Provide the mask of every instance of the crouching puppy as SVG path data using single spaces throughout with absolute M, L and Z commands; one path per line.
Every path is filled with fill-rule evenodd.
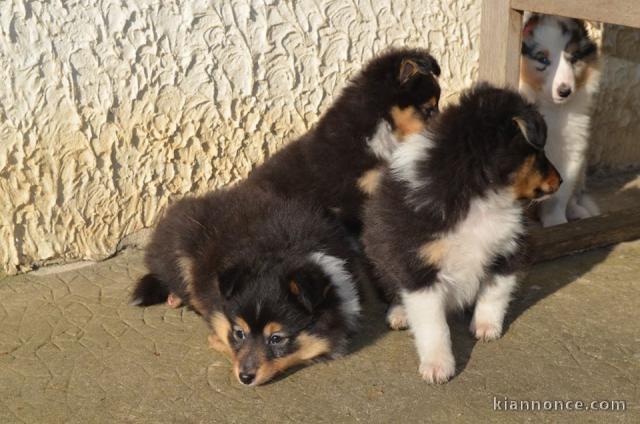
M 263 384 L 290 367 L 319 358 L 335 358 L 346 352 L 348 337 L 356 328 L 361 308 L 358 287 L 358 262 L 355 251 L 351 250 L 341 229 L 306 204 L 285 200 L 255 188 L 241 185 L 229 190 L 223 190 L 198 198 L 183 199 L 172 206 L 158 224 L 146 252 L 145 261 L 149 271 L 138 283 L 132 296 L 133 304 L 141 306 L 164 302 L 170 293 L 201 315 L 211 329 L 210 346 L 231 356 L 235 375 L 243 385 Z
M 479 84 L 463 94 L 458 104 L 448 108 L 436 117 L 428 131 L 410 137 L 394 153 L 389 171 L 382 177 L 381 186 L 366 206 L 363 237 L 366 252 L 372 261 L 380 284 L 385 291 L 397 293 L 396 302 L 389 310 L 388 320 L 396 328 L 409 326 L 414 335 L 420 362 L 419 372 L 428 383 L 444 383 L 454 375 L 455 366 L 446 314 L 450 309 L 476 304 L 471 329 L 476 338 L 487 341 L 499 338 L 510 296 L 516 285 L 516 273 L 523 262 L 522 242 L 525 234 L 524 202 L 544 199 L 557 190 L 561 182 L 559 174 L 545 156 L 546 125 L 541 115 L 517 93 Z

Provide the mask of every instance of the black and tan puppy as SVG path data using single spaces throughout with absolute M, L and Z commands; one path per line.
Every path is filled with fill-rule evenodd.
M 303 198 L 318 203 L 323 209 L 333 212 L 346 224 L 356 231 L 360 228 L 362 207 L 364 201 L 377 185 L 381 165 L 386 164 L 403 136 L 421 131 L 429 118 L 437 112 L 440 95 L 440 88 L 436 78 L 440 73 L 439 64 L 425 49 L 399 49 L 390 51 L 374 59 L 346 86 L 341 94 L 312 130 L 277 153 L 254 171 L 249 177 L 250 182 L 288 198 Z
M 558 189 L 561 179 L 553 165 L 545 158 L 546 124 L 535 108 L 515 92 L 479 85 L 463 94 L 458 104 L 448 108 L 435 118 L 426 132 L 409 137 L 394 153 L 389 171 L 383 176 L 380 186 L 366 207 L 364 226 L 364 245 L 382 286 L 392 297 L 387 319 L 392 328 L 412 328 L 420 361 L 420 373 L 427 382 L 446 382 L 456 371 L 446 316 L 447 311 L 476 303 L 471 329 L 477 339 L 492 340 L 501 337 L 503 320 L 511 294 L 516 285 L 516 272 L 522 263 L 522 241 L 525 234 L 523 202 L 542 199 Z
M 211 328 L 210 346 L 231 356 L 235 374 L 241 383 L 248 385 L 265 383 L 278 373 L 290 367 L 320 357 L 332 358 L 345 353 L 348 335 L 355 329 L 360 311 L 356 253 L 351 249 L 341 228 L 333 224 L 315 208 L 297 201 L 285 200 L 257 188 L 242 184 L 229 190 L 223 190 L 198 198 L 183 199 L 172 206 L 158 224 L 144 258 L 150 272 L 139 281 L 133 295 L 133 304 L 142 306 L 164 302 L 171 292 L 200 314 Z

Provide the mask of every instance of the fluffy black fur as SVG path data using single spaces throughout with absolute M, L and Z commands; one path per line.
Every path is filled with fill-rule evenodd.
M 472 199 L 483 196 L 488 192 L 513 185 L 516 173 L 527 157 L 535 156 L 534 168 L 546 179 L 559 177 L 554 167 L 545 157 L 543 149 L 546 138 L 546 124 L 534 106 L 528 103 L 517 93 L 481 84 L 462 94 L 459 104 L 448 108 L 431 122 L 428 133 L 433 145 L 425 155 L 425 159 L 416 162 L 416 179 L 430 183 L 416 190 L 389 171 L 384 175 L 379 189 L 367 205 L 365 215 L 365 228 L 363 237 L 366 253 L 373 262 L 381 284 L 390 302 L 396 302 L 399 288 L 414 290 L 430 286 L 435 282 L 439 270 L 437 266 L 426 264 L 415 255 L 419 247 L 452 229 L 467 215 Z M 491 272 L 512 273 L 525 263 L 525 251 L 521 249 L 510 257 L 495 257 L 491 263 Z M 546 194 L 537 186 L 530 194 L 519 196 L 521 200 L 533 199 Z M 522 131 L 514 121 L 515 116 L 524 119 L 529 140 L 527 143 Z
M 312 130 L 277 153 L 249 176 L 249 181 L 288 198 L 301 198 L 315 202 L 328 211 L 339 211 L 338 215 L 344 223 L 356 230 L 360 229 L 362 206 L 367 196 L 357 186 L 357 180 L 367 172 L 383 164 L 385 160 L 372 151 L 369 141 L 383 120 L 389 123 L 392 129 L 397 129 L 398 124 L 390 113 L 395 106 L 401 110 L 412 108 L 416 111 L 416 119 L 426 121 L 436 112 L 440 94 L 440 88 L 436 78 L 440 73 L 438 62 L 424 49 L 399 49 L 390 51 L 374 59 L 346 86 L 341 94 Z M 429 104 L 430 99 L 435 99 L 435 104 Z
M 471 329 L 477 339 L 490 340 L 500 337 L 509 297 L 516 285 L 516 275 L 523 253 L 520 243 L 525 233 L 522 201 L 538 198 L 556 191 L 561 181 L 558 173 L 545 157 L 546 125 L 541 115 L 516 92 L 480 85 L 463 94 L 458 105 L 451 106 L 435 119 L 426 134 L 414 135 L 395 151 L 390 167 L 366 208 L 364 238 L 365 249 L 374 266 L 379 282 L 393 304 L 387 315 L 388 324 L 395 329 L 411 327 L 420 361 L 419 373 L 429 383 L 444 383 L 455 374 L 455 363 L 446 318 L 447 311 L 456 307 L 464 307 L 476 302 Z
M 257 188 L 241 184 L 229 190 L 223 190 L 198 198 L 186 198 L 173 205 L 159 222 L 146 252 L 145 261 L 150 272 L 140 280 L 133 294 L 133 304 L 148 305 L 165 301 L 170 291 L 201 315 L 211 327 L 219 348 L 230 353 L 236 366 L 236 374 L 244 384 L 263 383 L 274 375 L 265 371 L 260 375 L 260 367 L 266 369 L 277 360 L 295 355 L 301 348 L 298 338 L 303 332 L 307 346 L 311 337 L 314 342 L 327 342 L 327 351 L 319 351 L 319 355 L 336 356 L 345 352 L 347 336 L 355 327 L 355 316 L 347 316 L 339 311 L 344 301 L 338 294 L 332 275 L 309 257 L 314 252 L 322 252 L 345 261 L 345 271 L 357 283 L 359 272 L 356 252 L 349 247 L 347 236 L 339 226 L 332 223 L 316 209 L 298 201 L 286 200 Z M 265 339 L 262 331 L 269 322 L 280 325 L 278 336 L 287 338 L 285 344 L 274 344 Z M 248 324 L 250 328 L 241 340 L 233 335 L 239 319 Z M 249 343 L 253 349 L 240 355 Z M 301 362 L 312 358 L 297 358 Z M 297 286 L 292 289 L 292 280 Z
M 158 225 L 146 253 L 149 274 L 142 278 L 134 291 L 133 304 L 148 305 L 163 302 L 170 294 L 197 311 L 213 329 L 213 346 L 232 355 L 238 378 L 245 384 L 266 382 L 276 372 L 319 355 L 335 356 L 344 352 L 348 333 L 354 329 L 354 311 L 360 306 L 341 295 L 336 285 L 348 283 L 336 281 L 335 264 L 322 265 L 309 256 L 315 251 L 346 261 L 345 272 L 354 281 L 362 275 L 356 251 L 350 248 L 349 236 L 335 218 L 336 212 L 342 223 L 357 229 L 365 195 L 357 185 L 358 179 L 387 160 L 373 151 L 369 143 L 380 124 L 387 121 L 391 132 L 419 128 L 436 112 L 440 91 L 436 78 L 441 73 L 437 63 L 425 50 L 392 50 L 375 59 L 350 83 L 314 129 L 276 154 L 252 173 L 248 180 L 229 190 L 222 190 L 200 198 L 185 199 L 172 206 Z M 277 326 L 286 337 L 286 344 L 272 345 L 262 332 Z M 245 333 L 242 339 L 236 336 L 241 329 Z

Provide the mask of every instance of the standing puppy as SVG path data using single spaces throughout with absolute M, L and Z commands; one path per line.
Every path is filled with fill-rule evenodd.
M 587 33 L 584 23 L 579 20 L 546 15 L 535 14 L 526 16 L 523 36 L 520 87 L 521 92 L 538 106 L 547 123 L 548 129 L 548 140 L 545 150 L 550 159 L 558 168 L 565 182 L 559 191 L 541 204 L 540 217 L 544 227 L 564 223 L 569 219 L 580 219 L 599 214 L 599 210 L 595 202 L 584 192 L 585 184 L 586 158 L 590 131 L 590 117 L 591 101 L 597 89 L 599 77 L 597 48 Z
M 376 187 L 382 166 L 388 163 L 391 154 L 404 136 L 420 131 L 431 116 L 438 111 L 440 88 L 436 78 L 440 73 L 439 64 L 425 49 L 395 49 L 374 59 L 351 81 L 313 129 L 297 140 L 292 142 L 256 169 L 248 178 L 249 183 L 254 184 L 287 198 L 297 198 L 315 202 L 325 210 L 335 214 L 348 226 L 356 231 L 360 229 L 362 203 Z
M 396 328 L 406 326 L 405 318 L 414 335 L 420 362 L 419 373 L 430 383 L 444 383 L 455 373 L 455 364 L 446 317 L 447 311 L 477 302 L 470 329 L 479 340 L 499 339 L 510 296 L 516 285 L 516 272 L 523 261 L 521 242 L 525 234 L 522 202 L 542 198 L 556 191 L 561 181 L 557 171 L 544 155 L 546 125 L 541 115 L 517 93 L 481 84 L 463 94 L 458 105 L 451 106 L 435 118 L 427 131 L 410 137 L 394 153 L 389 171 L 384 174 L 379 188 L 365 208 L 364 237 L 365 251 L 372 261 L 380 283 L 387 293 L 398 293 L 399 297 L 389 311 L 388 321 Z

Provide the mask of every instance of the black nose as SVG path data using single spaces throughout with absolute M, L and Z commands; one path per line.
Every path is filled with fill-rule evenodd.
M 240 373 L 239 376 L 240 381 L 244 384 L 247 385 L 251 384 L 254 380 L 255 378 L 255 374 L 247 373 Z
M 560 97 L 565 98 L 569 96 L 572 92 L 571 88 L 563 84 L 561 84 L 558 89 L 558 94 Z

